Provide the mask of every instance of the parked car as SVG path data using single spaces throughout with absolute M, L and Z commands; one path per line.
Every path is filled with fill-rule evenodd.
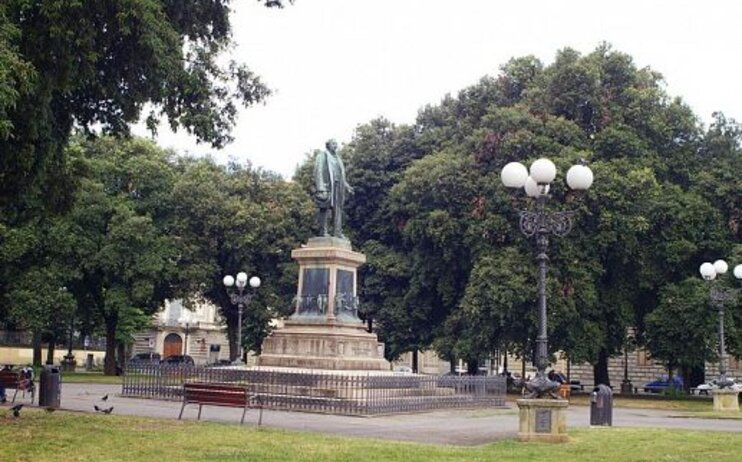
M 413 372 L 411 367 L 407 366 L 395 366 L 393 370 L 393 372 L 398 373 L 412 374 Z
M 161 357 L 159 353 L 151 352 L 144 353 L 139 353 L 133 356 L 129 361 L 130 364 L 157 364 L 161 361 Z
M 715 381 L 711 381 L 698 385 L 696 388 L 698 395 L 709 395 L 711 390 L 719 388 Z M 742 392 L 742 383 L 737 382 L 731 387 L 738 391 Z
M 677 390 L 683 389 L 683 381 L 682 377 L 678 376 L 674 376 L 672 382 L 669 382 L 668 377 L 663 377 L 651 382 L 644 384 L 643 388 L 644 392 L 659 393 L 667 390 L 671 388 Z
M 195 365 L 193 358 L 187 355 L 172 355 L 167 357 L 160 362 L 161 364 L 174 365 Z

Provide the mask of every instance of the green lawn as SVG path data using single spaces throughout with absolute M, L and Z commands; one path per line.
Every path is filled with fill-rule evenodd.
M 50 414 L 36 409 L 24 409 L 19 419 L 12 418 L 5 407 L 0 413 L 0 460 L 4 462 L 19 461 L 158 461 L 305 461 L 309 462 L 364 461 L 436 462 L 441 461 L 533 461 L 537 460 L 580 461 L 691 461 L 738 462 L 742 443 L 742 433 L 700 432 L 676 430 L 612 428 L 570 430 L 571 442 L 562 445 L 526 444 L 508 440 L 478 447 L 453 447 L 329 436 L 219 423 L 81 414 L 58 411 Z
M 626 407 L 644 409 L 651 409 L 672 410 L 692 412 L 706 412 L 712 410 L 713 404 L 711 400 L 668 399 L 632 398 L 627 398 L 619 396 L 614 396 L 614 407 Z M 590 404 L 590 397 L 587 395 L 575 395 L 570 398 L 570 405 L 584 405 L 586 406 Z
M 122 384 L 122 376 L 107 376 L 100 372 L 62 372 L 62 383 L 89 383 L 112 384 Z

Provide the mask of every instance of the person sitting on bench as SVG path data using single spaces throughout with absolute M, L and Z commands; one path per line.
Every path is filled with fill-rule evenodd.
M 7 402 L 6 390 L 2 383 L 0 383 L 0 404 Z M 7 365 L 3 367 L 2 371 L 9 371 L 12 369 Z

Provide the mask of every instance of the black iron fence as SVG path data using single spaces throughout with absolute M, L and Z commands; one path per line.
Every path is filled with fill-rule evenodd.
M 448 408 L 500 407 L 505 405 L 505 378 L 500 376 L 450 376 L 400 375 L 356 372 L 340 373 L 336 372 L 328 373 L 317 371 L 289 371 L 191 366 L 153 365 L 131 365 L 126 370 L 123 381 L 122 395 L 132 397 L 144 397 L 181 400 L 184 382 L 202 382 L 243 384 L 253 393 L 259 395 L 264 408 L 351 415 L 372 415 L 424 411 Z

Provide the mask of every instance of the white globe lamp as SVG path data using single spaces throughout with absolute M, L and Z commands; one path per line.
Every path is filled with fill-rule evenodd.
M 532 162 L 530 169 L 530 176 L 536 183 L 543 184 L 549 184 L 556 178 L 556 166 L 550 159 L 542 158 Z
M 714 269 L 716 273 L 716 274 L 720 275 L 725 274 L 728 270 L 728 266 L 727 262 L 721 259 L 719 259 L 713 263 Z
M 713 263 L 706 262 L 701 265 L 699 269 L 700 273 L 705 280 L 712 280 L 716 278 L 716 273 Z
M 593 174 L 590 168 L 584 165 L 574 165 L 567 171 L 566 180 L 569 187 L 574 190 L 585 190 L 589 189 L 593 182 Z
M 501 180 L 504 186 L 511 188 L 520 188 L 524 186 L 528 177 L 528 169 L 522 164 L 518 162 L 510 162 L 504 166 L 501 172 Z

